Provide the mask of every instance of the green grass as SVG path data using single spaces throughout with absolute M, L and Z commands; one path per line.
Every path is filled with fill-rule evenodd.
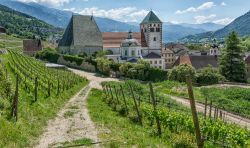
M 182 141 L 191 140 L 193 136 L 189 134 L 186 136 L 187 134 L 183 133 L 176 134 L 168 133 L 163 134 L 162 137 L 158 137 L 156 134 L 155 128 L 145 126 L 145 128 L 137 124 L 128 118 L 121 115 L 106 104 L 102 99 L 102 91 L 93 89 L 91 92 L 88 99 L 88 107 L 90 115 L 92 119 L 101 130 L 98 131 L 105 131 L 100 133 L 99 132 L 99 137 L 103 143 L 103 147 L 144 147 L 172 147 L 172 142 L 177 143 L 178 139 L 181 139 L 180 135 L 181 136 L 186 138 Z

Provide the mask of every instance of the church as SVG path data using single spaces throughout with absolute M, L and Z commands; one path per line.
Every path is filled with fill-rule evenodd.
M 153 11 L 150 11 L 140 24 L 140 32 L 133 32 L 129 31 L 128 33 L 120 32 L 110 32 L 102 33 L 103 39 L 103 46 L 104 50 L 106 50 L 111 51 L 108 53 L 113 53 L 112 55 L 108 55 L 107 57 L 121 63 L 126 62 L 136 63 L 139 59 L 142 59 L 149 62 L 151 66 L 156 68 L 165 69 L 165 59 L 161 57 L 162 47 L 162 26 L 163 24 L 161 20 L 157 17 Z
M 58 47 L 61 54 L 73 54 L 77 55 L 82 54 L 86 54 L 90 55 L 98 51 L 103 50 L 108 50 L 111 55 L 107 55 L 108 58 L 120 63 L 128 62 L 135 63 L 140 59 L 142 59 L 149 62 L 151 66 L 156 68 L 165 69 L 165 60 L 162 55 L 162 21 L 157 17 L 153 11 L 150 11 L 140 24 L 140 32 L 103 32 L 102 34 L 99 28 L 95 21 L 94 17 L 92 16 L 73 15 L 66 29 L 62 38 L 59 43 Z

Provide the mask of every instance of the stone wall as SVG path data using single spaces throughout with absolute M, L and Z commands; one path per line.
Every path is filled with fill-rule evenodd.
M 66 65 L 66 66 L 74 68 L 83 70 L 91 72 L 96 72 L 96 70 L 95 66 L 87 62 L 82 62 L 82 64 L 80 65 L 78 65 L 74 62 L 67 61 L 62 57 L 64 56 L 60 56 L 58 59 L 57 63 L 62 65 Z

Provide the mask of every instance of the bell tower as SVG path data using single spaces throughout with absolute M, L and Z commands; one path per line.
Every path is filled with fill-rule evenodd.
M 161 20 L 157 17 L 153 11 L 150 11 L 141 23 L 140 26 L 141 32 L 145 37 L 146 42 L 150 52 L 155 52 L 160 54 L 161 53 L 162 43 L 162 24 L 163 24 Z

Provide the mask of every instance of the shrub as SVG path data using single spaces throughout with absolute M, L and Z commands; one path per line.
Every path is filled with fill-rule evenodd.
M 177 66 L 170 70 L 168 77 L 169 80 L 177 81 L 182 82 L 186 82 L 186 76 L 189 75 L 190 75 L 193 80 L 194 80 L 195 76 L 195 69 L 191 66 L 187 64 L 182 64 L 178 66 Z
M 111 67 L 112 61 L 109 60 L 105 58 L 98 58 L 96 59 L 98 71 L 105 75 L 109 76 L 110 74 Z
M 52 48 L 49 48 L 45 49 L 37 53 L 35 57 L 39 59 L 49 61 L 47 62 L 57 63 L 58 59 L 60 56 L 56 51 L 57 50 L 50 49 Z
M 72 63 L 74 62 L 79 66 L 83 63 L 84 59 L 84 58 L 79 57 L 70 55 L 63 55 L 63 59 Z
M 158 82 L 167 80 L 168 75 L 167 77 L 167 71 L 164 71 L 160 69 L 156 68 L 150 68 L 148 74 L 149 72 L 148 79 L 149 81 Z
M 210 66 L 207 67 L 197 71 L 196 76 L 195 74 L 196 80 L 196 82 L 202 85 L 208 85 L 217 84 L 221 81 L 225 81 L 225 78 L 221 75 L 217 69 L 213 68 Z
M 124 63 L 119 67 L 119 71 L 126 77 L 128 77 L 128 72 L 130 68 L 133 68 L 133 65 L 132 64 L 127 62 L 128 63 Z

